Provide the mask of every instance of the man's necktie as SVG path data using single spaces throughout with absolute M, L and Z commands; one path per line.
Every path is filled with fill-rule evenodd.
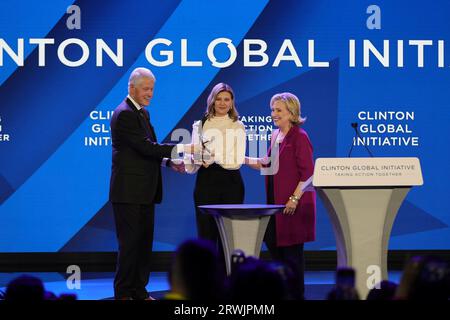
M 139 111 L 142 117 L 143 116 L 146 128 L 151 140 L 154 142 L 156 142 L 156 137 L 153 129 L 150 124 L 150 120 L 148 115 L 146 111 L 143 108 L 139 110 Z

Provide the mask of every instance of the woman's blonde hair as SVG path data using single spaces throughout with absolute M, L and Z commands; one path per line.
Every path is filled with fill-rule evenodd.
M 222 83 L 218 83 L 218 84 L 214 86 L 209 95 L 207 99 L 207 106 L 205 115 L 207 119 L 209 119 L 216 115 L 215 114 L 214 104 L 216 100 L 218 94 L 222 92 L 229 92 L 231 96 L 232 100 L 232 104 L 230 110 L 228 111 L 228 115 L 233 121 L 237 121 L 239 115 L 236 109 L 233 89 L 228 84 Z
M 299 100 L 297 96 L 289 92 L 285 92 L 276 94 L 271 98 L 270 104 L 271 108 L 275 102 L 278 101 L 282 101 L 286 104 L 287 109 L 291 114 L 292 115 L 291 119 L 291 123 L 294 125 L 301 125 L 306 121 L 306 117 L 301 117 L 301 105 Z

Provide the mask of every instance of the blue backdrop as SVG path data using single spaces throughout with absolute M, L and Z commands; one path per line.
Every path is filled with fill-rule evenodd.
M 271 126 L 271 122 L 254 116 L 270 116 L 269 103 L 272 94 L 290 90 L 301 99 L 303 113 L 308 119 L 304 127 L 313 142 L 315 157 L 346 157 L 351 144 L 354 132 L 349 123 L 371 126 L 379 131 L 363 133 L 366 137 L 388 138 L 390 142 L 369 146 L 376 156 L 419 157 L 422 167 L 425 185 L 413 189 L 400 209 L 391 235 L 390 249 L 450 249 L 450 206 L 447 200 L 450 156 L 447 128 L 450 118 L 450 25 L 448 21 L 450 1 L 378 1 L 375 9 L 370 1 L 237 1 L 62 1 L 18 1 L 1 1 L 0 8 L 0 237 L 0 252 L 114 251 L 117 247 L 111 205 L 107 202 L 112 151 L 109 142 L 109 115 L 127 94 L 127 82 L 131 70 L 139 66 L 149 67 L 157 78 L 155 95 L 149 109 L 159 140 L 169 142 L 171 133 L 178 128 L 190 129 L 193 121 L 201 118 L 210 89 L 218 82 L 228 82 L 235 90 L 237 107 L 245 125 Z M 177 174 L 164 169 L 164 202 L 157 207 L 154 250 L 172 250 L 183 240 L 196 235 L 192 195 L 195 176 Z M 237 59 L 227 69 L 213 66 L 207 54 L 208 45 L 216 38 L 229 38 L 237 49 Z M 90 48 L 87 61 L 76 67 L 65 66 L 58 54 L 58 46 L 69 37 L 82 40 Z M 332 229 L 322 204 L 318 200 L 317 240 L 305 247 L 310 250 L 333 249 L 335 245 Z M 264 203 L 264 178 L 255 171 L 243 167 L 247 203 Z M 267 65 L 253 67 L 244 64 L 245 39 L 259 39 L 266 43 Z M 123 55 L 120 67 L 104 53 L 102 66 L 96 66 L 96 39 L 102 39 L 116 52 L 118 38 L 123 40 Z M 158 44 L 151 51 L 155 60 L 166 60 L 163 50 L 173 50 L 173 64 L 155 67 L 146 54 L 147 43 L 156 38 L 170 39 L 171 45 Z M 45 50 L 45 66 L 38 66 L 43 57 L 36 45 L 29 42 L 34 38 L 55 39 Z M 366 116 L 389 111 L 414 116 L 408 119 L 371 119 Z M 63 51 L 67 59 L 77 61 L 83 55 L 80 47 L 72 44 Z M 202 66 L 183 66 L 181 39 L 187 39 L 187 60 L 202 62 Z M 218 61 L 226 61 L 231 55 L 225 44 L 221 44 L 213 51 Z M 24 39 L 24 64 L 19 66 L 12 53 L 20 52 L 20 39 Z M 367 156 L 363 146 L 354 146 L 353 156 Z M 383 132 L 383 125 L 393 124 L 398 132 Z M 273 67 L 277 56 L 283 49 L 285 60 Z M 80 29 L 70 29 L 67 24 L 78 19 Z M 78 17 L 66 9 L 72 5 L 80 9 Z M 312 60 L 329 63 L 324 67 L 313 66 Z M 250 61 L 261 61 L 261 56 L 253 55 Z M 402 145 L 391 145 L 394 139 L 403 141 Z M 314 55 L 311 50 L 309 40 L 314 40 Z

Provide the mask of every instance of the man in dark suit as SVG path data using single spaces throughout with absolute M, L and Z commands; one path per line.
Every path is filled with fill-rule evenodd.
M 153 95 L 155 78 L 149 69 L 137 68 L 131 73 L 128 86 L 129 95 L 114 111 L 111 121 L 112 151 L 112 169 L 110 185 L 110 201 L 112 202 L 119 248 L 114 286 L 114 294 L 116 299 L 151 299 L 146 289 L 150 273 L 150 264 L 153 240 L 154 204 L 162 202 L 162 194 L 161 164 L 164 162 L 173 169 L 180 172 L 184 171 L 184 164 L 178 165 L 166 158 L 171 158 L 172 153 L 195 149 L 190 145 L 178 145 L 158 144 L 153 127 L 150 122 L 148 111 L 144 109 L 149 103 Z

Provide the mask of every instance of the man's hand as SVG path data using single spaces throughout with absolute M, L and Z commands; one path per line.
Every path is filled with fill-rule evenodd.
M 171 160 L 171 166 L 170 164 L 171 169 L 175 171 L 176 172 L 181 173 L 185 173 L 185 166 L 183 161 L 175 160 Z

